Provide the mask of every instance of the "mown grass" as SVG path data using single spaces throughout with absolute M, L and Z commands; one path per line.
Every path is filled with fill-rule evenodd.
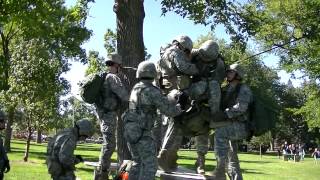
M 314 164 L 313 158 L 307 157 L 304 161 L 296 163 L 292 162 L 293 161 L 286 162 L 273 155 L 265 155 L 261 158 L 258 154 L 242 153 L 239 156 L 241 163 L 241 168 L 243 173 L 244 179 L 249 180 L 316 180 L 320 178 L 320 164 Z M 32 143 L 30 148 L 29 161 L 24 163 L 23 161 L 25 142 L 16 140 L 11 143 L 12 148 L 12 152 L 8 153 L 11 164 L 11 171 L 4 176 L 6 180 L 48 180 L 51 178 L 47 173 L 45 162 L 46 143 L 40 144 Z M 98 161 L 101 145 L 93 144 L 79 144 L 75 153 L 83 156 L 87 161 Z M 187 167 L 194 170 L 194 164 L 196 157 L 196 151 L 182 150 L 179 153 L 180 158 L 178 162 L 181 166 Z M 76 173 L 77 177 L 83 180 L 91 180 L 93 176 L 93 168 L 82 164 L 78 164 Z M 206 170 L 210 171 L 214 169 L 216 164 L 213 152 L 209 152 L 206 157 Z M 112 157 L 113 161 L 116 161 L 116 153 Z

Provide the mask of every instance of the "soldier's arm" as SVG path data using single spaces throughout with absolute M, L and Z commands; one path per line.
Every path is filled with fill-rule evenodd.
M 122 102 L 128 102 L 129 99 L 129 95 L 127 90 L 123 83 L 122 84 L 121 80 L 118 76 L 114 75 L 110 75 L 107 79 L 110 86 L 112 92 L 116 94 L 118 97 L 119 98 L 120 98 Z
M 76 159 L 74 155 L 74 151 L 76 147 L 76 142 L 68 138 L 68 139 L 64 140 L 66 141 L 61 145 L 59 153 L 59 161 L 65 169 L 71 170 L 75 169 Z
M 193 65 L 190 60 L 188 60 L 184 54 L 177 52 L 173 52 L 172 57 L 173 55 L 173 61 L 177 69 L 181 72 L 188 75 L 195 75 L 199 73 L 199 71 L 194 63 Z
M 151 102 L 159 109 L 161 113 L 165 115 L 170 117 L 174 117 L 180 114 L 181 113 L 181 109 L 180 106 L 173 103 L 169 101 L 169 99 L 160 92 L 160 90 L 154 87 L 155 88 L 146 89 L 147 92 L 146 93 L 147 97 L 150 97 Z
M 229 119 L 230 118 L 234 118 L 243 115 L 248 109 L 250 102 L 251 104 L 252 98 L 252 93 L 250 89 L 245 85 L 242 85 L 238 94 L 238 96 L 236 100 L 236 104 L 231 107 L 232 108 L 227 108 L 225 111 Z

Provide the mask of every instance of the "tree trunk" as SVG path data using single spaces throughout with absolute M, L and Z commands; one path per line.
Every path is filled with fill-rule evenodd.
M 143 23 L 145 15 L 144 8 L 143 3 L 144 5 L 144 0 L 115 0 L 114 11 L 117 16 L 117 49 L 118 53 L 122 56 L 123 60 L 123 65 L 131 67 L 137 67 L 140 62 L 144 60 L 145 56 L 143 37 Z M 131 83 L 131 88 L 137 81 L 135 75 L 135 71 L 125 69 L 124 71 L 127 75 Z
M 4 70 L 3 74 L 0 74 L 0 77 L 3 79 L 0 85 L 0 90 L 8 90 L 9 88 L 8 82 L 9 76 L 9 64 L 10 59 L 9 46 L 9 41 L 6 36 L 5 36 L 3 32 L 0 31 L 1 40 L 2 44 L 3 60 L 1 57 L 1 63 L 3 67 L 0 67 L 1 68 Z
M 31 137 L 33 132 L 32 133 L 32 128 L 30 126 L 30 122 L 28 122 L 28 135 L 26 144 L 25 148 L 25 152 L 23 160 L 25 161 L 23 162 L 27 162 L 28 160 L 28 158 L 30 146 Z
M 262 144 L 260 144 L 260 158 L 262 158 Z
M 143 23 L 145 14 L 144 9 L 144 0 L 115 0 L 114 8 L 117 18 L 117 51 L 122 57 L 123 62 L 123 66 L 137 67 L 140 62 L 144 60 L 145 56 L 143 37 Z M 123 127 L 121 119 L 118 123 L 118 130 L 117 134 L 118 146 L 118 150 L 119 160 L 127 159 L 131 157 L 126 144 L 123 137 Z M 131 83 L 128 90 L 130 91 L 131 89 L 137 81 L 135 76 L 136 72 L 125 68 L 124 71 Z
M 42 131 L 39 129 L 38 128 L 37 134 L 37 138 L 36 142 L 40 144 L 42 143 Z
M 9 108 L 8 115 L 8 121 L 6 125 L 5 133 L 5 137 L 4 146 L 7 152 L 10 152 L 11 150 L 11 145 L 10 147 L 11 142 L 12 130 L 12 126 L 14 119 L 14 117 L 15 107 L 11 107 L 13 108 Z

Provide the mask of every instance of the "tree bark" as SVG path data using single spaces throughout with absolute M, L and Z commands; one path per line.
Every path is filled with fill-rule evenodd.
M 37 138 L 36 142 L 40 144 L 42 143 L 42 131 L 39 129 L 38 128 L 37 134 Z
M 140 62 L 144 60 L 145 56 L 143 37 L 143 23 L 145 15 L 144 8 L 144 0 L 115 0 L 114 8 L 117 18 L 117 51 L 122 57 L 123 62 L 123 66 L 137 67 Z M 120 162 L 125 159 L 131 158 L 126 142 L 123 137 L 123 127 L 121 119 L 119 118 L 117 131 L 118 151 L 119 158 Z M 136 77 L 136 72 L 128 69 L 124 69 L 123 71 L 129 79 L 130 83 L 129 88 L 129 92 L 135 83 L 137 82 Z
M 25 161 L 23 162 L 27 162 L 28 160 L 29 152 L 30 148 L 30 144 L 31 138 L 33 132 L 31 127 L 30 125 L 30 121 L 28 121 L 28 135 L 26 144 L 25 148 L 25 152 L 23 160 Z
M 15 107 L 11 107 L 13 108 L 9 108 L 8 115 L 8 121 L 6 125 L 5 133 L 5 137 L 4 146 L 7 152 L 10 152 L 11 150 L 11 144 L 10 146 L 11 142 L 12 130 L 12 126 L 14 119 L 14 117 Z

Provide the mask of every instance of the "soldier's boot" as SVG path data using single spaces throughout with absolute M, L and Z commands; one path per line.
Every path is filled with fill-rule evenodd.
M 161 149 L 158 156 L 157 156 L 159 168 L 166 172 L 171 172 L 175 170 L 176 170 L 177 166 L 176 160 L 177 162 L 177 157 L 176 153 L 171 152 L 165 149 Z
M 206 179 L 209 180 L 226 180 L 226 174 L 225 176 L 226 170 L 226 162 L 223 160 L 221 160 L 217 159 L 217 166 L 213 172 L 208 174 L 210 175 L 208 176 L 211 176 Z
M 99 169 L 95 169 L 94 172 L 94 180 L 107 180 L 110 178 L 108 177 L 109 175 L 108 171 L 103 171 Z
M 198 157 L 195 164 L 197 171 L 198 174 L 204 175 L 205 173 L 205 155 L 203 154 L 198 153 Z

